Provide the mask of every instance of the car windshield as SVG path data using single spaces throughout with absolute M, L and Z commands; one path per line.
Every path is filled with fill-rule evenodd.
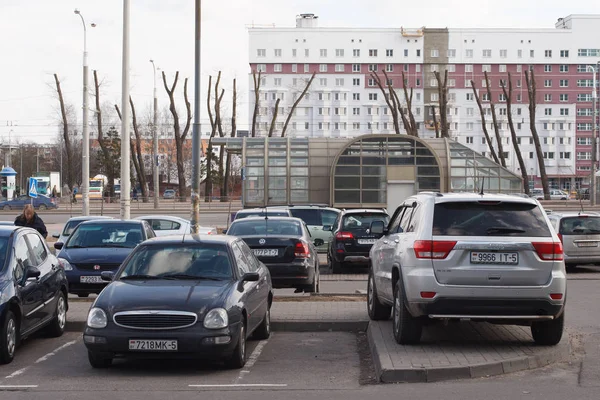
M 194 243 L 188 244 L 142 246 L 136 249 L 124 266 L 117 279 L 143 279 L 149 277 L 172 279 L 232 279 L 233 275 L 232 263 L 225 244 L 216 244 Z
M 8 244 L 8 237 L 0 237 L 0 272 L 2 272 L 6 263 L 7 252 Z
M 573 217 L 569 217 L 563 218 L 560 222 L 559 233 L 563 235 L 577 235 L 600 234 L 600 217 L 582 216 L 577 216 Z
M 246 220 L 233 223 L 227 232 L 229 235 L 240 236 L 264 235 L 269 236 L 285 236 L 302 237 L 302 231 L 300 222 L 293 220 L 259 219 L 261 220 Z
M 72 220 L 74 221 L 70 221 L 66 224 L 62 233 L 62 235 L 67 236 L 71 235 L 77 226 L 83 222 L 85 221 L 83 220 Z
M 271 210 L 266 212 L 264 211 L 260 211 L 242 212 L 238 212 L 235 219 L 241 219 L 251 217 L 259 217 L 270 216 L 272 217 L 277 216 L 281 216 L 285 217 L 289 216 L 289 213 L 285 211 L 271 211 Z
M 387 214 L 379 213 L 352 213 L 344 216 L 342 220 L 342 230 L 347 231 L 353 231 L 364 230 L 370 228 L 371 223 L 375 221 L 383 221 L 386 226 L 389 221 L 389 217 Z
M 452 236 L 506 236 L 529 237 L 546 237 L 551 236 L 550 229 L 544 217 L 543 211 L 536 204 L 495 201 L 488 202 L 452 202 L 436 204 L 434 208 L 433 229 L 433 235 Z
M 84 224 L 77 227 L 70 237 L 65 247 L 68 248 L 83 248 L 106 247 L 113 247 L 134 248 L 143 240 L 142 225 L 133 223 L 114 223 L 108 224 L 94 223 L 92 224 Z

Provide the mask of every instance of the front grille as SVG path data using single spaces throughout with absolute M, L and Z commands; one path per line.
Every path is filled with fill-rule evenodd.
M 80 270 L 85 270 L 94 271 L 92 270 L 100 271 L 104 271 L 115 270 L 119 268 L 120 264 L 116 263 L 78 263 L 73 265 Z M 97 266 L 101 267 L 99 269 L 95 268 Z
M 197 320 L 197 316 L 195 313 L 174 311 L 131 311 L 129 312 L 120 312 L 115 314 L 113 319 L 116 325 L 123 327 L 132 329 L 151 330 L 165 330 L 186 328 L 195 324 Z

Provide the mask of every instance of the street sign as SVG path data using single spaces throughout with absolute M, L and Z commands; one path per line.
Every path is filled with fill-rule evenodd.
M 29 188 L 28 193 L 29 197 L 33 198 L 37 198 L 38 197 L 37 188 L 38 181 L 34 178 L 29 178 L 28 186 Z

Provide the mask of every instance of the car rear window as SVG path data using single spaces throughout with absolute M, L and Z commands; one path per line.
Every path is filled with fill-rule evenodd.
M 373 221 L 383 221 L 386 226 L 389 221 L 389 217 L 387 214 L 379 213 L 351 213 L 343 216 L 341 229 L 344 231 L 350 231 L 363 230 L 369 228 Z
M 561 220 L 559 228 L 559 233 L 563 235 L 577 235 L 600 234 L 600 217 L 580 216 L 573 217 L 566 217 Z
M 434 209 L 433 228 L 433 235 L 450 236 L 505 236 L 528 237 L 544 237 L 551 236 L 551 232 L 540 207 L 534 204 L 511 202 L 448 202 L 436 204 Z
M 290 214 L 286 211 L 269 211 L 266 213 L 263 211 L 257 211 L 255 212 L 237 212 L 235 220 L 239 219 L 251 217 L 277 216 L 281 216 L 286 217 Z
M 232 224 L 227 232 L 228 235 L 239 236 L 265 235 L 268 236 L 293 236 L 298 237 L 302 236 L 302 231 L 300 223 L 295 220 L 278 220 L 267 219 L 259 221 L 251 220 L 239 221 Z
M 292 216 L 298 218 L 302 219 L 307 225 L 316 226 L 322 226 L 322 223 L 320 210 L 312 209 L 290 209 Z

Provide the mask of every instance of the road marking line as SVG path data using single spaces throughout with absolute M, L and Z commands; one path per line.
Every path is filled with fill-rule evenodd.
M 39 386 L 37 385 L 0 385 L 0 390 L 5 389 L 19 389 L 36 388 Z
M 49 353 L 40 358 L 35 361 L 36 364 L 45 361 L 56 354 L 58 352 L 76 343 L 78 341 L 74 341 L 68 342 Z
M 206 384 L 204 385 L 188 385 L 188 387 L 204 388 L 229 387 L 287 387 L 287 384 Z
M 15 377 L 24 373 L 29 367 L 25 367 L 25 368 L 20 369 L 5 377 L 5 379 L 9 379 Z
M 254 350 L 251 354 L 247 361 L 243 370 L 239 374 L 234 384 L 238 384 L 242 380 L 244 375 L 250 373 L 250 370 L 254 365 L 257 361 L 267 343 L 268 343 L 269 339 L 263 340 L 259 342 Z M 273 336 L 271 333 L 271 337 Z

